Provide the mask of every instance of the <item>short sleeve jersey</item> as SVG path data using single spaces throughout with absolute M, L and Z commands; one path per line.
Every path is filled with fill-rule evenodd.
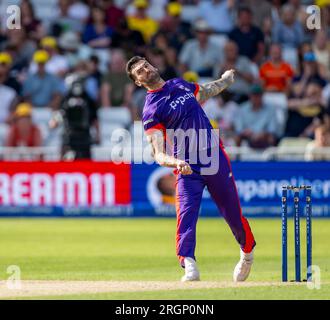
M 196 154 L 196 150 L 209 150 L 210 148 L 219 147 L 219 142 L 222 146 L 218 133 L 214 131 L 210 122 L 204 111 L 196 98 L 199 88 L 199 84 L 190 83 L 180 78 L 168 80 L 163 87 L 157 90 L 152 91 L 148 91 L 146 98 L 142 117 L 144 129 L 147 134 L 155 130 L 162 130 L 166 139 L 166 145 L 170 144 L 172 150 L 172 154 L 176 157 L 182 159 L 184 154 L 184 160 L 192 165 L 192 154 Z M 197 159 L 196 164 L 198 168 L 200 164 Z

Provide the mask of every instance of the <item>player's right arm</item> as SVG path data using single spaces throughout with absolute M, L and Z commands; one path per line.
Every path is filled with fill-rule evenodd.
M 176 168 L 180 174 L 187 175 L 192 174 L 192 170 L 189 164 L 182 160 L 177 159 L 174 157 L 167 154 L 166 155 L 164 133 L 160 130 L 153 130 L 152 132 L 147 134 L 147 141 L 151 144 L 152 148 L 153 155 L 156 162 L 160 165 L 166 167 Z
M 199 83 L 199 90 L 196 96 L 196 98 L 200 103 L 204 102 L 208 99 L 217 95 L 229 86 L 234 82 L 234 74 L 235 70 L 231 69 L 232 70 L 228 70 L 222 74 L 221 78 L 211 82 L 200 85 Z

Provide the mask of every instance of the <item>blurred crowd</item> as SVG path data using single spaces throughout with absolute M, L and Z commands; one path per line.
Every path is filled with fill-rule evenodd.
M 134 55 L 143 55 L 159 69 L 162 78 L 166 80 L 176 77 L 182 77 L 187 81 L 203 83 L 219 77 L 224 71 L 232 68 L 236 69 L 236 82 L 227 90 L 218 96 L 205 102 L 203 106 L 214 127 L 219 128 L 225 145 L 234 146 L 248 145 L 253 148 L 260 149 L 278 145 L 284 137 L 297 137 L 313 139 L 321 134 L 329 136 L 330 124 L 330 1 L 268 0 L 179 0 L 175 1 L 161 0 L 56 0 L 52 19 L 37 16 L 36 0 L 20 0 L 19 4 L 21 11 L 21 28 L 8 30 L 2 15 L 0 38 L 0 122 L 8 124 L 10 128 L 4 144 L 8 146 L 42 146 L 42 139 L 37 125 L 31 121 L 31 111 L 45 107 L 60 112 L 63 118 L 67 119 L 68 131 L 82 132 L 83 140 L 89 143 L 100 143 L 97 114 L 98 108 L 127 108 L 130 112 L 132 121 L 140 120 L 146 94 L 145 90 L 134 86 L 125 74 L 125 63 Z M 317 4 L 321 9 L 321 29 L 308 29 L 306 6 Z M 89 138 L 87 132 L 93 127 L 95 134 L 94 140 Z M 66 136 L 66 144 L 73 144 L 72 136 Z M 80 107 L 79 112 L 70 112 L 76 105 Z M 330 142 L 330 138 L 322 140 L 326 147 Z M 91 157 L 87 150 L 82 157 Z

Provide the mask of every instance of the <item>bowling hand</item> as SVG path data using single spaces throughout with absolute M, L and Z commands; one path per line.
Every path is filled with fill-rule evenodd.
M 234 76 L 235 70 L 233 69 L 231 69 L 226 71 L 222 74 L 221 79 L 227 86 L 230 86 L 233 82 L 234 84 Z
M 192 174 L 192 170 L 189 164 L 184 161 L 180 160 L 179 160 L 177 164 L 177 169 L 181 174 L 186 175 Z

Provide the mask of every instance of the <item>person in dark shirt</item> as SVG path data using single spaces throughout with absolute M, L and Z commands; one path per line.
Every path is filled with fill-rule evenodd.
M 13 62 L 11 68 L 12 71 L 20 72 L 24 71 L 28 68 L 34 54 L 37 48 L 35 41 L 30 40 L 25 29 L 22 25 L 20 29 L 11 29 L 7 30 L 7 38 L 5 42 L 2 46 L 3 46 L 3 50 L 10 54 L 12 58 Z
M 173 67 L 169 65 L 166 59 L 166 57 L 164 53 L 161 49 L 157 48 L 150 48 L 147 52 L 147 58 L 158 70 L 162 78 L 166 81 L 177 77 L 178 75 L 176 71 Z
M 83 33 L 82 38 L 83 42 L 95 49 L 99 49 L 108 48 L 111 42 L 111 38 L 113 33 L 113 29 L 108 26 L 106 22 L 106 16 L 102 8 L 103 7 L 96 6 L 91 9 L 91 22 L 86 27 Z
M 84 77 L 75 75 L 71 75 L 71 80 L 67 79 L 68 84 L 71 82 L 70 88 L 67 94 L 64 98 L 61 104 L 61 112 L 55 114 L 50 123 L 50 128 L 53 129 L 62 121 L 64 125 L 64 129 L 62 149 L 62 155 L 64 159 L 74 160 L 91 158 L 91 145 L 94 143 L 91 135 L 91 127 L 94 127 L 98 136 L 98 131 L 97 110 L 95 102 L 89 96 L 85 90 Z
M 190 23 L 182 20 L 181 17 L 182 9 L 182 5 L 177 2 L 169 2 L 166 7 L 166 14 L 164 18 L 160 22 L 160 31 L 166 34 L 168 39 L 169 45 L 175 48 L 177 52 L 181 52 L 180 51 L 184 44 L 187 40 L 193 38 L 192 28 Z
M 299 97 L 303 96 L 306 91 L 308 85 L 313 82 L 317 82 L 323 89 L 326 86 L 327 82 L 321 75 L 319 71 L 319 66 L 317 62 L 315 54 L 311 51 L 303 54 L 302 70 L 300 74 L 299 74 L 293 78 L 292 90 L 295 97 Z
M 121 49 L 125 51 L 128 57 L 132 57 L 136 54 L 144 54 L 145 50 L 145 42 L 142 35 L 139 31 L 129 29 L 126 19 L 122 19 L 119 23 L 118 27 L 115 30 L 112 37 L 111 48 Z
M 15 90 L 18 96 L 19 95 L 20 95 L 22 90 L 22 86 L 16 79 L 16 77 L 10 74 L 10 70 L 12 63 L 12 59 L 10 55 L 8 53 L 4 52 L 0 52 L 0 77 L 3 76 L 5 80 L 4 80 L 3 84 Z
M 237 43 L 239 50 L 239 55 L 247 56 L 251 60 L 259 64 L 262 60 L 264 53 L 264 36 L 261 30 L 257 27 L 252 24 L 252 14 L 251 10 L 247 7 L 241 7 L 238 11 L 238 17 L 237 26 L 229 33 L 228 38 Z
M 312 137 L 315 127 L 321 124 L 330 125 L 330 111 L 328 107 L 323 104 L 322 97 L 322 88 L 318 81 L 311 81 L 307 86 L 303 96 L 300 98 L 290 97 L 288 101 L 288 118 L 285 131 L 285 136 L 290 137 Z
M 26 30 L 27 34 L 31 40 L 39 41 L 45 35 L 45 31 L 42 23 L 41 20 L 37 19 L 35 13 L 35 11 L 33 5 L 30 0 L 23 0 L 20 5 L 21 11 L 21 18 L 22 24 Z
M 92 55 L 89 59 L 87 63 L 87 67 L 91 77 L 96 81 L 98 89 L 99 87 L 100 89 L 102 78 L 102 74 L 99 69 L 99 60 L 98 56 L 94 55 Z

